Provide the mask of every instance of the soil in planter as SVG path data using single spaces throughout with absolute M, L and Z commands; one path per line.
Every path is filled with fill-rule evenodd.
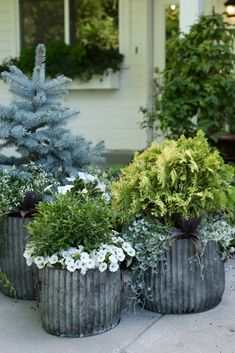
M 29 236 L 26 227 L 29 221 L 30 220 L 18 217 L 8 217 L 0 221 L 0 268 L 15 289 L 17 298 L 20 299 L 30 299 L 28 300 L 36 299 L 36 286 L 35 282 L 37 281 L 38 273 L 37 269 L 33 266 L 29 268 L 26 264 L 26 260 L 23 256 L 26 244 L 29 240 Z M 1 283 L 0 288 L 3 294 L 11 297 L 15 297 L 15 293 L 11 291 L 8 287 L 6 288 Z
M 145 308 L 158 313 L 175 314 L 194 313 L 206 311 L 214 307 L 220 303 L 225 287 L 225 276 L 224 263 L 221 259 L 218 245 L 213 241 L 209 241 L 203 255 L 199 263 L 197 255 L 195 257 L 195 245 L 188 239 L 182 239 L 173 241 L 173 246 L 168 250 L 166 264 L 161 264 L 155 273 L 151 270 L 147 271 L 145 276 L 146 288 L 150 289 L 149 293 L 150 299 L 146 299 Z
M 67 337 L 84 337 L 99 334 L 107 331 L 118 325 L 120 320 L 121 308 L 121 277 L 120 270 L 113 273 L 107 270 L 102 273 L 98 270 L 89 270 L 84 276 L 77 270 L 72 273 L 66 270 L 62 270 L 47 267 L 39 271 L 40 306 L 43 328 L 50 334 Z

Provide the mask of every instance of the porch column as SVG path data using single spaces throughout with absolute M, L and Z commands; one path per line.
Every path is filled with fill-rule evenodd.
M 204 0 L 180 0 L 180 30 L 183 32 L 188 32 L 193 24 L 193 23 L 197 21 L 198 18 L 202 13 L 204 9 Z

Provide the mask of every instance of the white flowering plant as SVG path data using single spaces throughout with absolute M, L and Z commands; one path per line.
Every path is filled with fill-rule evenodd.
M 50 175 L 39 168 L 35 166 L 31 163 L 27 168 L 25 166 L 25 171 L 14 173 L 14 168 L 11 169 L 11 171 L 6 170 L 0 173 L 0 215 L 9 214 L 20 215 L 24 216 L 27 211 L 25 208 L 29 207 L 41 200 L 45 193 L 45 188 L 49 185 L 55 182 L 54 178 Z M 21 215 L 21 210 L 23 212 Z
M 78 270 L 84 275 L 90 269 L 97 269 L 101 272 L 108 270 L 115 273 L 119 268 L 120 264 L 127 260 L 129 264 L 135 252 L 130 243 L 124 241 L 121 237 L 113 236 L 109 244 L 101 244 L 100 247 L 89 252 L 85 251 L 84 246 L 80 245 L 76 247 L 71 247 L 66 250 L 62 250 L 50 256 L 39 256 L 38 257 L 34 242 L 28 244 L 24 253 L 27 265 L 30 266 L 34 263 L 40 269 L 42 269 L 46 266 L 58 268 L 70 271 L 71 272 Z
M 94 191 L 72 190 L 74 187 L 72 184 L 72 188 L 64 189 L 63 192 L 58 193 L 51 202 L 41 202 L 38 206 L 38 211 L 33 220 L 28 227 L 31 239 L 26 248 L 24 255 L 29 266 L 35 263 L 38 268 L 49 266 L 57 267 L 71 271 L 80 270 L 83 275 L 89 269 L 93 269 L 97 268 L 101 271 L 109 270 L 114 272 L 118 270 L 120 263 L 126 261 L 129 263 L 131 258 L 135 255 L 135 251 L 128 242 L 126 242 L 113 231 L 114 225 L 113 213 L 107 200 L 104 198 L 102 193 L 92 197 Z
M 77 175 L 73 175 L 64 179 L 64 182 L 60 184 L 53 184 L 46 187 L 45 191 L 50 195 L 50 194 L 54 196 L 57 194 L 65 194 L 70 191 L 72 194 L 79 196 L 81 194 L 87 194 L 91 198 L 102 195 L 108 202 L 110 199 L 110 195 L 109 195 L 107 186 L 104 182 L 100 180 L 98 175 L 93 175 L 89 173 L 83 172 L 82 171 L 77 173 Z

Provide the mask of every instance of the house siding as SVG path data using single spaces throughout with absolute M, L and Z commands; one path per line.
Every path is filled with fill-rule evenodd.
M 0 62 L 6 58 L 12 57 L 16 56 L 18 52 L 18 48 L 19 44 L 17 38 L 19 37 L 18 30 L 18 25 L 19 21 L 17 17 L 16 19 L 17 1 L 15 0 L 0 0 Z
M 149 63 L 148 56 L 151 55 L 148 48 L 148 7 L 152 0 L 120 0 L 121 11 L 122 20 L 120 30 L 121 52 L 125 53 L 125 60 L 120 75 L 120 88 L 107 90 L 70 90 L 69 95 L 64 98 L 64 103 L 69 106 L 79 108 L 80 114 L 69 122 L 69 126 L 74 133 L 81 134 L 91 141 L 95 142 L 99 140 L 104 140 L 107 150 L 136 150 L 144 148 L 147 143 L 146 131 L 140 129 L 139 124 L 142 119 L 142 115 L 139 111 L 140 107 L 148 105 L 149 94 L 148 89 L 150 84 L 149 71 Z M 16 51 L 19 33 L 15 30 L 17 25 L 16 23 L 11 29 L 12 22 L 17 18 L 17 1 L 11 0 L 7 2 L 0 0 L 0 23 L 1 27 L 0 48 L 0 60 L 6 57 L 15 55 Z M 0 102 L 9 102 L 10 98 L 8 91 L 8 86 L 0 81 Z
M 207 0 L 204 4 L 204 10 L 206 14 L 211 14 L 214 8 L 216 12 L 220 13 L 225 11 L 225 9 L 224 4 L 225 0 Z

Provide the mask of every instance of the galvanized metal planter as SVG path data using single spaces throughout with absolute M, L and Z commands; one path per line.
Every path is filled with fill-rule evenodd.
M 0 221 L 0 267 L 3 273 L 5 273 L 7 277 L 16 290 L 17 299 L 36 299 L 35 286 L 34 281 L 37 276 L 37 270 L 33 267 L 27 267 L 25 258 L 23 256 L 26 244 L 29 238 L 28 232 L 26 228 L 30 220 L 19 217 L 8 217 Z M 9 289 L 1 285 L 0 288 L 3 293 L 8 296 L 12 297 L 15 295 L 9 291 Z
M 218 245 L 213 241 L 209 241 L 201 260 L 201 265 L 205 266 L 202 270 L 195 253 L 195 248 L 192 242 L 188 239 L 180 239 L 173 242 L 173 247 L 167 251 L 166 269 L 162 272 L 162 265 L 159 265 L 158 271 L 154 273 L 152 270 L 147 271 L 145 279 L 151 298 L 146 300 L 146 308 L 152 311 L 160 313 L 177 314 L 200 312 L 208 310 L 220 303 L 225 287 L 225 276 L 224 263 L 221 259 Z
M 121 306 L 121 277 L 120 270 L 113 273 L 107 270 L 102 273 L 98 270 L 89 270 L 84 276 L 78 270 L 72 273 L 66 270 L 55 269 L 46 266 L 44 269 L 39 271 L 39 304 L 41 312 L 42 322 L 43 328 L 49 333 L 60 336 L 73 337 L 81 337 L 99 334 L 104 332 L 116 326 L 120 322 Z

